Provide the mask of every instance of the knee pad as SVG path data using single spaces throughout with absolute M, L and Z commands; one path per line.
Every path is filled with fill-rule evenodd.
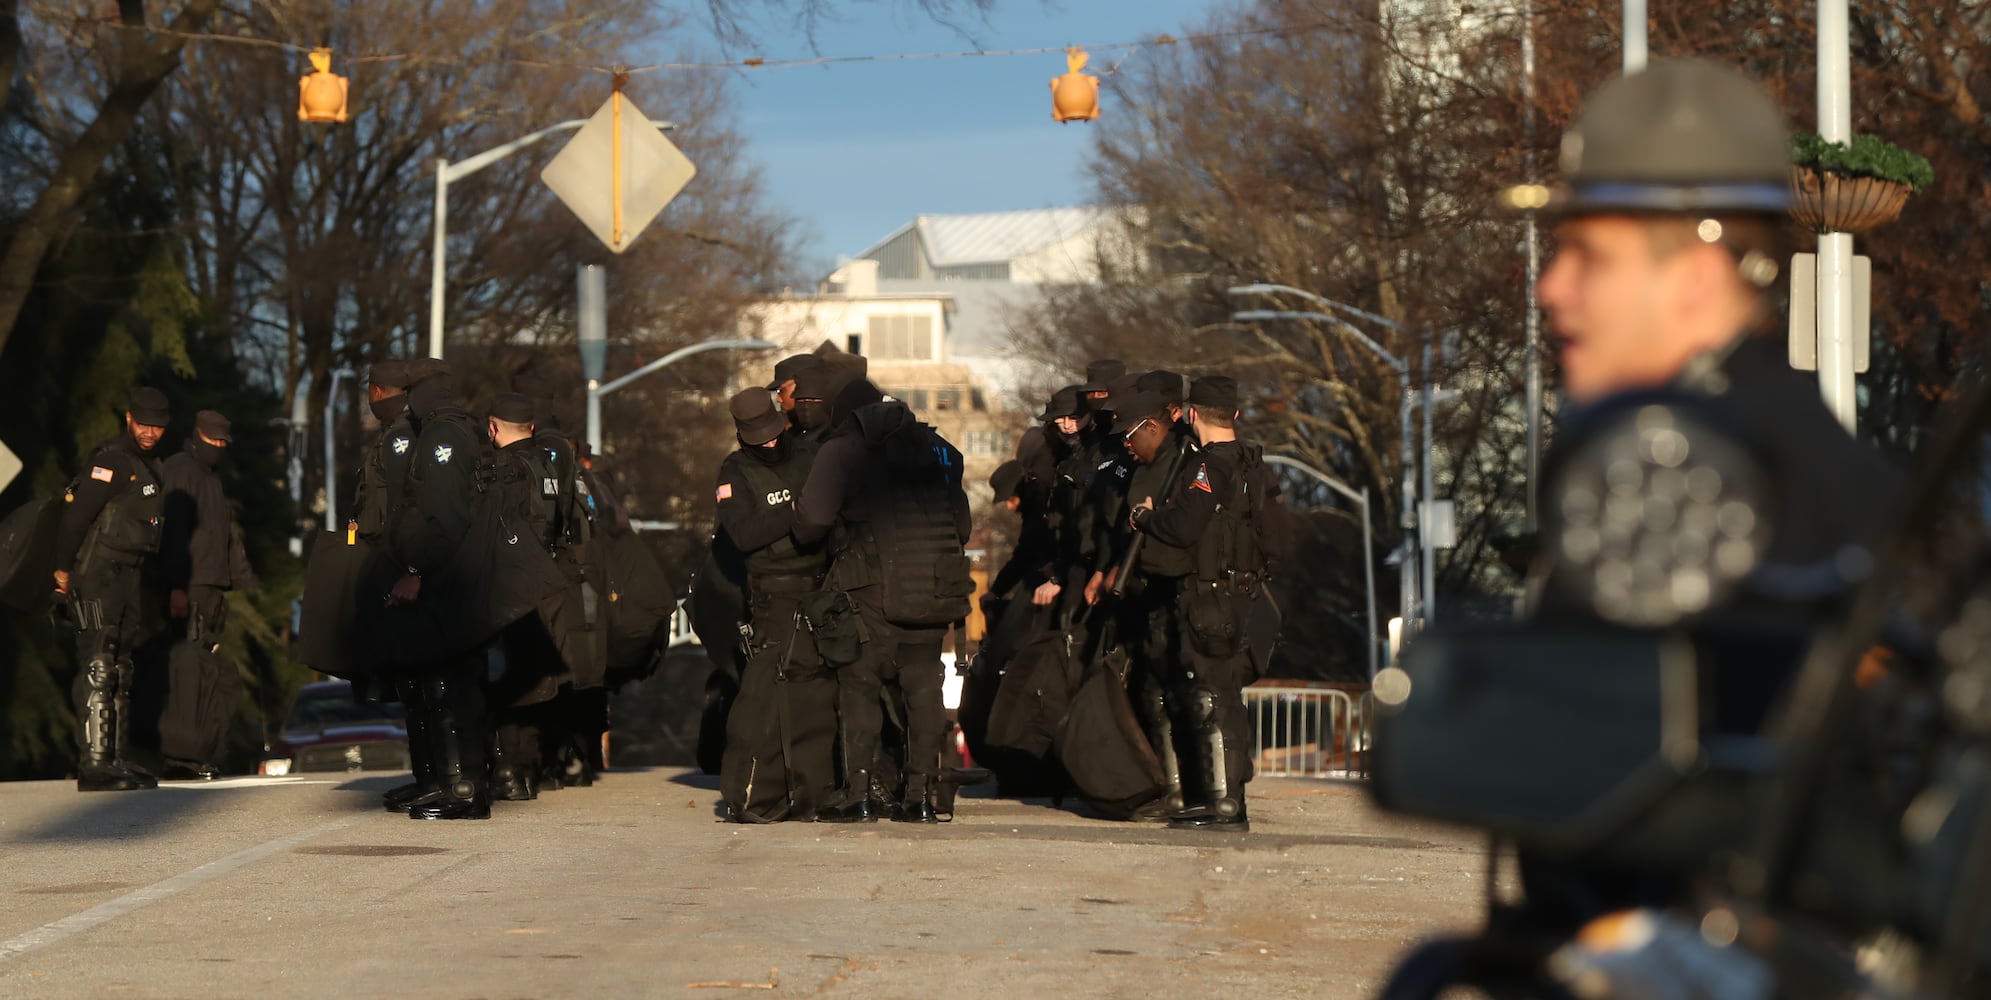
M 1214 690 L 1201 685 L 1197 685 L 1188 689 L 1184 701 L 1185 709 L 1191 723 L 1201 726 L 1213 723 L 1217 717 L 1218 696 Z

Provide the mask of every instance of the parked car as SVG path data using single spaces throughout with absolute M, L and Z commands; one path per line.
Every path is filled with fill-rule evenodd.
M 267 749 L 258 773 L 275 776 L 311 772 L 405 771 L 411 769 L 404 707 L 396 702 L 362 705 L 355 701 L 348 681 L 339 680 L 308 684 L 297 691 L 278 740 Z

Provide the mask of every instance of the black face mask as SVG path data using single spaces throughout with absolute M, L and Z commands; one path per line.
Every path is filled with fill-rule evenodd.
M 772 447 L 747 445 L 742 441 L 743 446 L 748 453 L 767 464 L 777 464 L 789 455 L 790 443 L 788 436 L 784 435 L 775 439 Z
M 226 451 L 225 447 L 212 444 L 197 437 L 190 442 L 189 451 L 198 462 L 204 466 L 211 469 L 216 467 L 224 456 Z
M 392 396 L 370 401 L 369 407 L 374 417 L 384 425 L 392 423 L 401 416 L 407 406 L 407 398 L 405 393 L 398 393 Z
M 806 432 L 815 433 L 828 426 L 830 419 L 830 411 L 828 403 L 822 400 L 808 400 L 796 399 L 791 415 L 791 419 L 795 426 Z

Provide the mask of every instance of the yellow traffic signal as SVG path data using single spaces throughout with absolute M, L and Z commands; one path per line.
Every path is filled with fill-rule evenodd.
M 300 79 L 300 94 L 298 116 L 301 121 L 319 123 L 342 123 L 347 121 L 348 79 L 330 72 L 332 50 L 328 48 L 317 48 L 310 53 L 309 58 L 315 72 Z
M 1098 96 L 1100 82 L 1097 77 L 1080 72 L 1090 58 L 1082 49 L 1070 48 L 1066 51 L 1069 73 L 1051 80 L 1050 84 L 1053 95 L 1053 118 L 1060 123 L 1095 120 L 1099 117 Z

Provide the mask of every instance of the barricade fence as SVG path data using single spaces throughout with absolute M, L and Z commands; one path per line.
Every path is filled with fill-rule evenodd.
M 1255 774 L 1259 776 L 1300 777 L 1366 777 L 1373 702 L 1370 693 L 1317 684 L 1286 682 L 1258 682 L 1244 689 L 1245 706 L 1253 728 Z

